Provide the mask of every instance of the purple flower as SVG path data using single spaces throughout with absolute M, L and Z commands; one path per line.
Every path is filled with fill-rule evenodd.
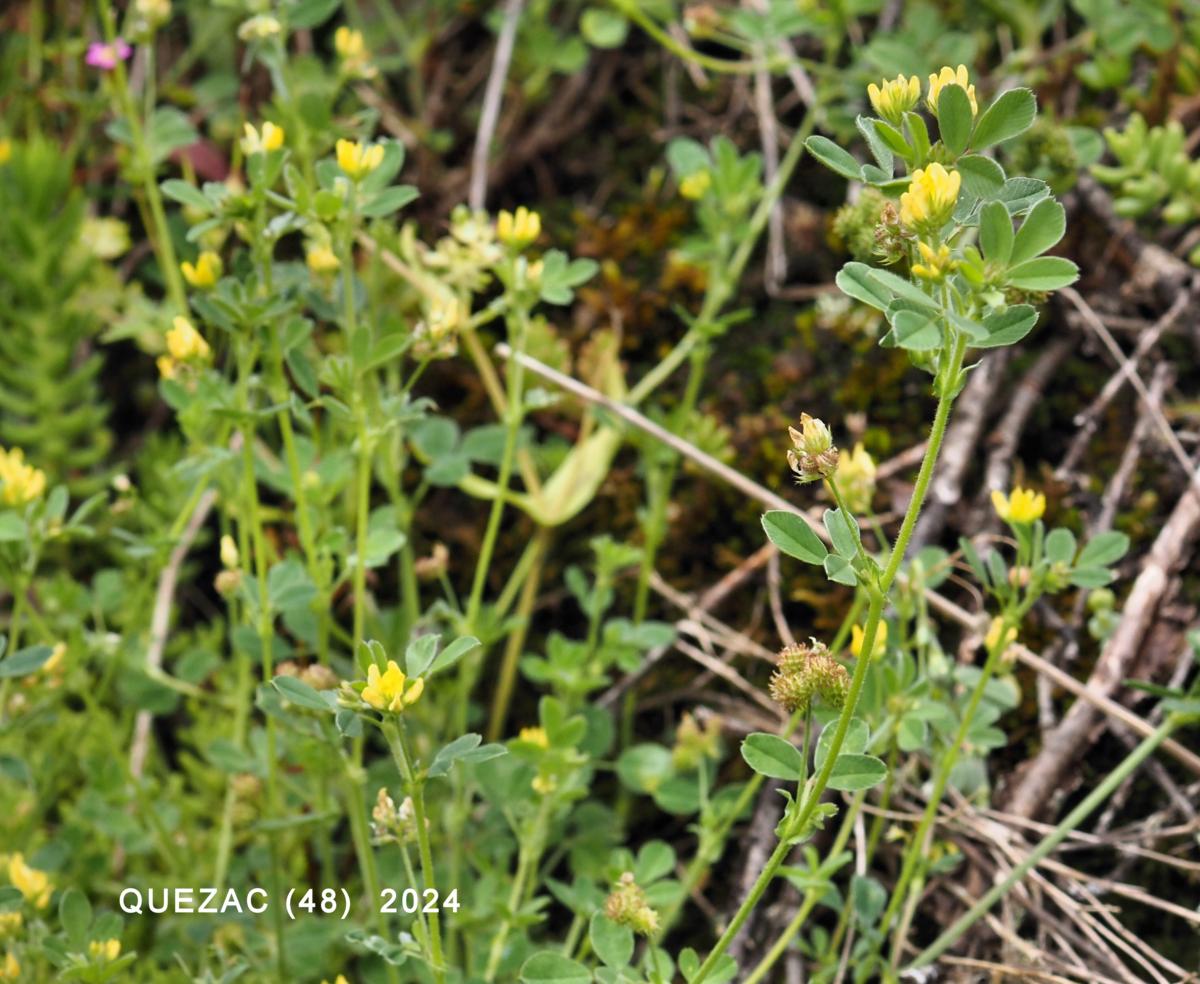
M 89 45 L 85 60 L 87 65 L 105 71 L 111 71 L 117 66 L 118 62 L 126 60 L 130 57 L 132 49 L 122 38 L 118 37 L 112 43 L 96 42 Z

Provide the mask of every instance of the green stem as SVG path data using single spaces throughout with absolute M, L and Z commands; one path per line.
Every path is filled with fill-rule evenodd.
M 950 947 L 1020 880 L 1047 856 L 1121 785 L 1185 720 L 1179 715 L 1171 714 L 1153 733 L 1149 735 L 1062 821 L 1033 850 L 1005 879 L 991 889 L 923 951 L 904 969 L 904 973 L 929 965 Z
M 513 918 L 523 903 L 526 892 L 526 884 L 531 871 L 535 872 L 544 846 L 546 822 L 548 818 L 551 800 L 549 796 L 542 796 L 539 808 L 528 836 L 522 839 L 518 852 L 518 863 L 508 900 L 507 911 L 491 942 L 484 980 L 490 984 L 494 981 L 504 954 L 504 946 L 511 928 Z

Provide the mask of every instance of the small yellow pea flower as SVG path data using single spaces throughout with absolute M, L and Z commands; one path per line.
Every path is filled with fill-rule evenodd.
M 310 271 L 317 275 L 323 275 L 335 272 L 340 268 L 340 260 L 330 246 L 323 244 L 314 244 L 306 251 L 306 263 Z
M 896 126 L 902 123 L 904 114 L 915 107 L 920 97 L 920 80 L 916 75 L 909 77 L 902 74 L 891 80 L 883 80 L 879 86 L 872 82 L 868 87 L 868 95 L 873 108 L 882 118 Z
M 384 148 L 382 144 L 365 145 L 361 142 L 341 139 L 336 142 L 336 160 L 341 170 L 354 180 L 360 180 L 378 167 L 383 160 Z
M 970 104 L 973 117 L 978 111 L 974 84 L 970 84 L 968 71 L 965 65 L 959 64 L 955 70 L 945 65 L 938 74 L 930 74 L 927 98 L 927 105 L 931 112 L 936 114 L 939 96 L 945 86 L 957 84 L 965 90 Z
M 515 249 L 522 249 L 534 242 L 541 233 L 541 219 L 538 213 L 521 206 L 513 213 L 502 211 L 498 214 L 496 224 L 496 236 L 502 243 Z
M 26 900 L 39 909 L 46 908 L 50 901 L 52 886 L 48 877 L 45 873 L 26 864 L 21 853 L 13 853 L 8 860 L 8 876 L 11 884 L 19 890 Z
M 336 978 L 334 984 L 349 984 L 347 978 L 343 975 L 339 974 Z M 322 984 L 330 984 L 326 979 L 322 979 Z
M 244 124 L 244 136 L 241 142 L 242 151 L 248 156 L 278 150 L 284 145 L 286 135 L 284 129 L 269 121 L 265 121 L 262 126 L 261 131 L 248 122 Z
M 949 218 L 956 204 L 961 185 L 961 174 L 956 171 L 947 171 L 939 162 L 934 162 L 924 169 L 918 169 L 913 172 L 908 190 L 900 196 L 900 219 L 903 224 L 911 228 L 938 229 Z
M 0 980 L 12 981 L 16 981 L 20 979 L 21 971 L 20 965 L 12 951 L 7 951 L 3 965 L 0 965 Z
M 90 941 L 89 946 L 89 954 L 95 960 L 103 962 L 111 962 L 117 959 L 121 951 L 121 943 L 119 939 L 111 938 L 103 941 Z
M 424 682 L 421 677 L 410 682 L 394 660 L 389 660 L 385 671 L 381 674 L 377 666 L 373 664 L 368 667 L 367 684 L 361 695 L 363 700 L 377 710 L 399 712 L 419 699 L 423 691 Z
M 540 748 L 545 749 L 549 747 L 548 735 L 543 727 L 536 726 L 534 727 L 524 727 L 520 729 L 518 736 L 518 740 L 536 745 Z
M 377 73 L 376 68 L 370 64 L 370 56 L 362 32 L 343 25 L 336 30 L 334 38 L 335 50 L 341 61 L 343 71 L 348 75 L 366 79 L 374 77 Z
M 11 139 L 5 138 L 0 140 L 0 165 L 6 164 L 10 160 L 12 153 L 12 143 Z
M 557 788 L 557 780 L 552 776 L 544 776 L 540 774 L 531 779 L 531 788 L 537 793 L 544 796 L 553 793 Z
M 40 498 L 44 493 L 46 486 L 46 477 L 44 472 L 25 462 L 23 449 L 17 448 L 6 450 L 0 447 L 0 501 L 9 506 L 21 506 Z
M 231 570 L 238 568 L 240 561 L 239 551 L 237 545 L 232 536 L 225 534 L 220 538 L 219 549 L 219 554 L 221 562 L 224 568 Z
M 280 33 L 282 29 L 280 21 L 275 17 L 268 14 L 258 14 L 243 22 L 238 29 L 238 38 L 243 41 L 264 40 Z
M 178 362 L 205 361 L 211 356 L 211 350 L 208 344 L 187 318 L 177 315 L 173 320 L 173 328 L 167 332 L 166 339 L 167 350 L 170 357 Z
M 875 491 L 876 471 L 876 463 L 861 443 L 857 443 L 849 454 L 840 459 L 838 471 L 838 485 L 847 506 L 853 512 L 861 513 L 869 508 Z
M 711 186 L 711 176 L 707 170 L 700 170 L 688 175 L 681 180 L 679 186 L 680 194 L 685 198 L 691 200 L 700 200 Z
M 58 642 L 53 648 L 50 656 L 41 668 L 41 673 L 47 676 L 51 676 L 61 671 L 62 666 L 66 656 L 67 648 L 66 644 L 62 642 Z
M 918 242 L 917 247 L 923 262 L 912 265 L 911 270 L 914 276 L 933 281 L 941 281 L 947 273 L 952 272 L 957 266 L 957 261 L 953 260 L 948 245 L 942 244 L 936 251 L 924 242 Z
M 880 619 L 877 629 L 873 646 L 873 655 L 877 656 L 885 652 L 888 636 L 888 626 L 886 621 Z M 852 627 L 852 633 L 850 647 L 852 654 L 857 658 L 862 655 L 865 633 L 863 627 L 857 624 Z
M 991 494 L 991 500 L 995 510 L 1000 519 L 1011 524 L 1030 524 L 1042 517 L 1046 507 L 1046 499 L 1044 493 L 1024 489 L 1018 486 L 1007 496 L 999 490 L 994 490 Z
M 1006 648 L 1016 642 L 1018 633 L 1016 627 L 1010 627 L 1004 635 L 1003 643 L 1001 643 L 1001 635 L 1005 620 L 1000 616 L 995 616 L 991 621 L 983 643 L 989 652 L 1002 644 Z
M 794 446 L 786 451 L 786 457 L 790 467 L 802 484 L 828 478 L 837 471 L 839 460 L 839 451 L 833 444 L 831 432 L 823 421 L 802 412 L 800 429 L 789 426 L 788 432 Z
M 219 255 L 212 251 L 206 250 L 201 252 L 195 264 L 185 261 L 180 264 L 181 271 L 188 284 L 199 289 L 207 289 L 213 287 L 221 276 L 223 265 Z

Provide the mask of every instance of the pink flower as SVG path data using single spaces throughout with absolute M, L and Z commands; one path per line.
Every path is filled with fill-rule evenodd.
M 118 62 L 126 60 L 130 57 L 132 49 L 122 38 L 118 37 L 112 43 L 96 42 L 89 45 L 85 60 L 87 65 L 105 71 L 111 71 L 117 66 Z

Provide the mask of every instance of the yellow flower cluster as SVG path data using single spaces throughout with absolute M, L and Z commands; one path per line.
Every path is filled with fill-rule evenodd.
M 42 909 L 48 906 L 52 890 L 52 884 L 45 873 L 28 865 L 21 853 L 15 853 L 8 857 L 8 876 L 11 884 L 21 892 L 27 902 L 37 908 Z
M 544 728 L 539 726 L 522 727 L 518 734 L 518 740 L 524 742 L 532 744 L 542 749 L 548 749 L 549 745 L 548 736 Z
M 942 91 L 946 86 L 957 84 L 965 90 L 971 107 L 972 115 L 978 114 L 978 107 L 974 85 L 969 82 L 969 74 L 965 65 L 959 64 L 955 70 L 945 65 L 938 73 L 929 75 L 927 105 L 931 112 L 937 113 L 938 100 Z
M 337 271 L 340 267 L 340 261 L 331 247 L 326 243 L 318 243 L 311 244 L 306 253 L 306 264 L 311 272 L 319 276 L 330 274 Z
M 855 513 L 865 512 L 870 506 L 874 495 L 876 478 L 876 463 L 861 443 L 857 443 L 849 454 L 840 459 L 838 469 L 838 486 L 848 509 Z
M 7 450 L 0 448 L 0 500 L 6 506 L 19 506 L 24 505 L 38 498 L 44 493 L 46 486 L 46 476 L 42 471 L 25 462 L 23 451 L 19 448 Z
M 198 364 L 206 362 L 211 358 L 211 350 L 207 343 L 186 317 L 178 316 L 173 319 L 173 328 L 166 333 L 167 354 L 159 357 L 157 363 L 161 376 L 166 379 L 175 379 L 181 366 Z
M 336 30 L 334 38 L 335 50 L 341 62 L 341 68 L 346 76 L 363 79 L 369 79 L 377 76 L 377 69 L 372 63 L 362 32 L 343 25 Z
M 918 169 L 913 172 L 908 190 L 900 196 L 900 219 L 903 224 L 911 228 L 935 231 L 945 223 L 952 213 L 956 203 L 961 185 L 961 174 L 956 171 L 947 171 L 940 163 L 934 162 L 924 169 Z
M 902 74 L 892 80 L 883 80 L 879 86 L 872 82 L 868 87 L 868 96 L 875 111 L 884 119 L 896 126 L 901 124 L 904 113 L 912 110 L 916 105 L 920 97 L 920 79 L 916 76 L 906 76 Z
M 381 673 L 378 667 L 373 664 L 368 668 L 367 684 L 361 695 L 365 702 L 378 710 L 400 712 L 417 701 L 423 692 L 424 681 L 420 678 L 410 681 L 394 660 L 389 660 L 385 671 Z
M 887 622 L 882 620 L 879 621 L 873 646 L 873 656 L 877 657 L 885 652 L 888 638 L 888 627 Z M 850 649 L 852 654 L 857 658 L 861 656 L 865 638 L 864 628 L 857 624 L 852 627 Z
M 936 282 L 941 281 L 947 273 L 951 272 L 958 266 L 957 262 L 951 258 L 949 247 L 945 244 L 941 244 L 936 251 L 925 243 L 918 241 L 917 247 L 923 262 L 912 265 L 911 271 L 914 276 Z
M 200 289 L 208 289 L 214 286 L 221 275 L 223 269 L 223 265 L 219 255 L 209 249 L 201 252 L 195 264 L 185 261 L 180 264 L 181 271 L 185 279 L 190 286 Z
M 242 151 L 248 156 L 278 150 L 283 146 L 285 138 L 285 130 L 273 123 L 268 121 L 263 123 L 261 131 L 249 123 L 244 123 L 244 136 L 241 142 Z
M 1000 616 L 995 616 L 991 621 L 984 640 L 985 648 L 990 651 L 1001 645 L 1006 648 L 1016 642 L 1018 633 L 1017 627 L 1010 627 L 1004 634 L 1003 643 L 1001 637 L 1005 620 Z
M 111 962 L 117 959 L 121 951 L 121 943 L 119 939 L 111 938 L 106 940 L 90 941 L 89 946 L 89 953 L 93 960 L 104 962 Z
M 383 160 L 384 148 L 382 144 L 365 145 L 360 141 L 352 141 L 341 139 L 336 142 L 335 152 L 338 165 L 345 174 L 355 181 L 361 180 L 377 168 Z
M 828 478 L 836 472 L 839 462 L 839 451 L 833 444 L 831 432 L 823 421 L 802 412 L 800 429 L 789 426 L 788 432 L 794 446 L 785 453 L 790 467 L 801 484 Z
M 691 200 L 700 200 L 711 186 L 711 176 L 707 170 L 700 170 L 688 175 L 681 180 L 679 186 L 680 194 L 685 198 Z
M 1033 523 L 1044 515 L 1046 504 L 1045 494 L 1016 486 L 1008 496 L 999 490 L 994 490 L 991 494 L 991 500 L 998 517 L 1005 522 L 1017 525 Z
M 4 939 L 11 936 L 15 936 L 21 929 L 23 924 L 23 918 L 21 912 L 11 912 L 7 913 L 0 913 L 0 939 Z
M 0 964 L 0 980 L 7 981 L 16 981 L 20 979 L 21 971 L 20 965 L 12 951 L 6 951 L 6 955 L 3 964 Z
M 498 215 L 496 223 L 496 235 L 501 242 L 514 249 L 522 249 L 531 244 L 538 238 L 541 232 L 541 219 L 537 212 L 521 206 L 513 213 L 502 211 Z

